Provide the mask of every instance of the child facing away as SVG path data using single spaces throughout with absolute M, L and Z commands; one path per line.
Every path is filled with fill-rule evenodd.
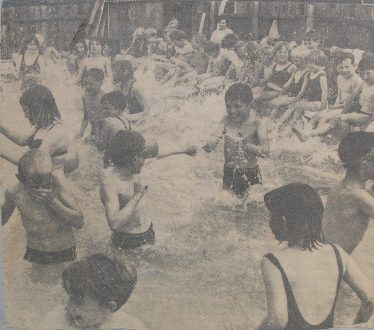
M 346 169 L 346 176 L 340 184 L 329 193 L 325 209 L 323 220 L 323 232 L 327 241 L 331 243 L 336 243 L 343 247 L 350 255 L 361 241 L 366 231 L 370 219 L 374 218 L 374 202 L 373 191 L 368 191 L 365 187 L 368 180 L 374 180 L 374 133 L 364 132 L 354 132 L 347 135 L 341 142 L 338 149 L 339 157 Z
M 66 307 L 56 309 L 48 313 L 37 329 L 44 330 L 58 330 L 62 329 L 66 330 L 81 329 L 103 329 L 107 330 L 118 329 L 130 329 L 143 330 L 146 328 L 141 321 L 126 313 L 123 307 L 127 302 L 131 295 L 135 287 L 137 280 L 137 272 L 131 265 L 120 263 L 102 254 L 96 254 L 85 258 L 72 264 L 63 272 L 62 277 L 63 286 L 69 297 Z
M 82 98 L 83 104 L 83 118 L 80 130 L 76 138 L 82 138 L 89 123 L 91 126 L 91 134 L 90 139 L 93 140 L 98 136 L 101 127 L 101 123 L 104 118 L 104 113 L 100 101 L 104 93 L 101 89 L 103 84 L 104 76 L 104 72 L 99 69 L 93 68 L 84 74 L 83 78 L 83 82 L 86 92 Z
M 267 130 L 265 121 L 260 121 L 255 112 L 251 110 L 251 103 L 253 99 L 251 89 L 248 85 L 240 83 L 235 83 L 226 91 L 225 98 L 227 114 L 222 121 L 223 125 L 223 135 L 208 143 L 203 147 L 208 153 L 216 148 L 221 138 L 224 137 L 224 154 L 225 162 L 224 166 L 223 187 L 224 189 L 233 191 L 238 197 L 242 198 L 246 196 L 249 186 L 262 183 L 261 174 L 257 159 L 257 157 L 264 158 L 268 153 L 268 141 Z
M 153 227 L 152 221 L 141 213 L 141 201 L 147 190 L 147 186 L 138 182 L 136 175 L 140 173 L 144 162 L 144 157 L 145 139 L 140 133 L 129 130 L 122 130 L 117 133 L 115 137 L 111 140 L 109 148 L 106 151 L 106 159 L 113 164 L 104 169 L 101 179 L 100 190 L 100 194 L 101 200 L 104 206 L 108 224 L 112 232 L 112 244 L 115 249 L 124 250 L 134 249 L 146 244 L 155 244 L 155 233 Z
M 76 257 L 76 245 L 72 229 L 79 229 L 83 227 L 83 216 L 79 208 L 71 183 L 64 176 L 61 171 L 53 171 L 51 157 L 43 151 L 35 149 L 24 154 L 19 161 L 17 177 L 20 183 L 5 192 L 5 202 L 2 208 L 2 225 L 6 224 L 17 207 L 19 211 L 27 238 L 25 259 L 33 263 L 31 277 L 32 281 L 55 281 L 65 262 L 74 261 Z

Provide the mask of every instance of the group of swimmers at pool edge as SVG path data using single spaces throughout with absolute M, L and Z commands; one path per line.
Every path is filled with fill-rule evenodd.
M 337 296 L 343 279 L 361 299 L 361 306 L 354 323 L 361 326 L 370 326 L 373 322 L 373 292 L 368 281 L 350 255 L 361 241 L 371 219 L 374 215 L 374 198 L 365 184 L 374 178 L 374 133 L 360 131 L 347 134 L 339 144 L 339 156 L 346 169 L 346 176 L 339 186 L 331 190 L 325 209 L 317 192 L 306 184 L 292 183 L 269 192 L 264 196 L 265 204 L 270 213 L 270 227 L 277 240 L 289 243 L 282 250 L 263 256 L 262 267 L 268 302 L 268 315 L 258 329 L 323 329 L 332 327 Z M 18 159 L 1 155 L 18 166 L 18 185 L 6 190 L 1 219 L 5 225 L 15 209 L 19 210 L 27 237 L 27 248 L 25 257 L 33 266 L 32 281 L 46 281 L 62 273 L 63 285 L 70 297 L 65 314 L 59 315 L 52 313 L 46 317 L 46 327 L 53 329 L 53 322 L 57 328 L 143 328 L 141 322 L 123 314 L 119 309 L 127 302 L 136 283 L 136 272 L 130 264 L 102 255 L 92 255 L 65 267 L 65 263 L 76 260 L 76 246 L 72 230 L 84 227 L 84 218 L 75 196 L 79 192 L 65 175 L 79 166 L 79 156 L 69 141 L 59 120 L 61 116 L 52 93 L 47 87 L 37 84 L 25 89 L 20 102 L 26 117 L 30 122 L 30 131 L 17 132 L 2 125 L 1 132 L 18 145 L 28 145 L 30 149 Z M 148 144 L 140 133 L 135 130 L 124 111 L 128 100 L 121 91 L 105 94 L 100 90 L 104 80 L 104 70 L 92 68 L 83 73 L 83 84 L 87 92 L 83 97 L 84 117 L 78 138 L 82 137 L 89 123 L 91 127 L 90 138 L 103 153 L 103 174 L 100 180 L 100 196 L 112 235 L 112 247 L 121 253 L 155 243 L 153 224 L 138 215 L 142 199 L 148 187 L 137 182 L 136 175 L 140 173 L 145 159 L 167 157 L 159 153 L 157 144 Z M 236 82 L 225 91 L 225 101 L 227 113 L 217 135 L 202 148 L 207 152 L 212 152 L 222 139 L 224 143 L 224 156 L 223 187 L 243 199 L 252 185 L 261 184 L 262 179 L 257 159 L 269 157 L 269 126 L 267 120 L 253 110 L 253 102 L 267 102 L 270 94 L 254 101 L 251 85 L 244 82 Z M 358 67 L 365 81 L 370 87 L 373 83 L 374 63 L 372 56 L 368 53 L 361 61 Z M 367 111 L 340 113 L 348 124 L 365 125 L 371 113 Z M 358 99 L 362 106 L 368 106 L 365 89 L 358 88 Z M 331 118 L 313 117 L 316 121 L 331 125 Z M 188 148 L 185 153 L 195 155 L 197 148 Z M 345 54 L 344 65 L 351 56 Z M 299 108 L 294 109 L 290 116 L 294 116 Z

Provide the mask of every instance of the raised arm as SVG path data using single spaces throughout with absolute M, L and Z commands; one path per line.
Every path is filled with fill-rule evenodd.
M 261 264 L 263 279 L 265 285 L 267 304 L 268 313 L 266 317 L 257 329 L 258 330 L 280 330 L 285 328 L 287 324 L 288 320 L 287 305 L 286 295 L 281 274 L 277 268 L 267 259 L 264 257 Z
M 32 137 L 36 134 L 37 130 L 36 128 L 32 126 L 28 123 L 25 123 L 26 126 L 16 131 L 3 126 L 4 125 L 0 124 L 0 132 L 10 140 L 16 144 L 20 146 L 26 146 L 29 142 Z
M 120 231 L 133 215 L 138 206 L 146 191 L 145 186 L 143 189 L 136 192 L 134 194 L 123 208 L 120 207 L 120 205 L 117 192 L 108 185 L 106 183 L 102 183 L 100 190 L 101 198 L 105 208 L 105 211 L 109 227 L 113 231 Z

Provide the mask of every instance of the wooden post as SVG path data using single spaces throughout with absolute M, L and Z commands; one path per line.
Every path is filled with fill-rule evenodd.
M 314 13 L 314 5 L 312 4 L 307 4 L 307 11 L 306 26 L 306 30 L 312 30 L 314 25 L 313 23 Z
M 250 7 L 251 23 L 251 31 L 253 35 L 254 38 L 257 39 L 259 38 L 259 2 L 257 1 L 253 1 L 255 2 L 252 2 Z
M 216 14 L 215 16 L 216 8 L 216 1 L 214 1 L 210 3 L 210 33 L 212 33 L 216 28 Z

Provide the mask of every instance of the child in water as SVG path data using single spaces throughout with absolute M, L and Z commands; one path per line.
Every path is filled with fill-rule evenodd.
M 140 173 L 144 162 L 144 157 L 145 139 L 140 133 L 129 130 L 122 130 L 117 133 L 115 137 L 111 140 L 109 148 L 106 151 L 105 162 L 111 162 L 112 165 L 104 169 L 100 186 L 100 196 L 105 209 L 108 224 L 113 233 L 112 236 L 112 243 L 115 248 L 121 250 L 128 250 L 134 249 L 146 244 L 155 244 L 155 234 L 151 220 L 141 213 L 141 202 L 147 190 L 147 186 L 142 184 L 137 181 L 136 175 Z
M 145 328 L 141 321 L 128 314 L 124 311 L 123 307 L 127 302 L 133 291 L 137 281 L 137 271 L 129 265 L 119 263 L 102 254 L 96 254 L 85 258 L 72 264 L 63 272 L 62 277 L 63 285 L 69 297 L 67 307 L 54 310 L 47 315 L 38 328 L 42 330 L 58 330 L 62 329 L 66 330 L 81 329 L 129 329 L 144 330 Z
M 366 184 L 368 180 L 374 180 L 374 133 L 364 132 L 354 132 L 346 136 L 340 143 L 338 152 L 340 159 L 346 168 L 346 177 L 339 185 L 331 191 L 328 197 L 323 220 L 323 232 L 327 241 L 331 243 L 336 243 L 343 247 L 347 252 L 351 254 L 363 238 L 369 223 L 370 219 L 374 218 L 374 202 L 373 191 L 366 190 Z
M 219 142 L 220 138 L 224 137 L 224 153 L 225 159 L 223 183 L 223 188 L 234 192 L 238 197 L 242 198 L 246 196 L 250 185 L 262 184 L 261 174 L 257 159 L 257 157 L 265 158 L 268 154 L 268 132 L 265 121 L 260 121 L 255 112 L 251 110 L 251 105 L 253 98 L 251 89 L 248 85 L 240 83 L 235 83 L 226 91 L 225 96 L 226 107 L 228 115 L 222 120 L 224 134 L 210 143 L 209 141 L 203 148 L 209 153 L 216 148 Z
M 373 290 L 369 281 L 358 267 L 352 258 L 338 245 L 325 243 L 321 231 L 322 227 L 323 205 L 320 197 L 316 191 L 308 185 L 301 183 L 292 183 L 273 190 L 267 193 L 264 198 L 266 206 L 270 213 L 270 228 L 277 241 L 287 243 L 280 246 L 273 252 L 266 254 L 262 261 L 262 272 L 265 285 L 268 308 L 268 314 L 257 330 L 289 329 L 290 330 L 329 329 L 334 327 L 334 315 L 336 308 L 338 295 L 342 288 L 341 284 L 344 280 L 360 300 L 361 305 L 354 321 L 355 327 L 366 327 L 371 328 L 373 324 Z M 339 231 L 339 226 L 334 229 Z
M 19 210 L 27 238 L 27 247 L 24 259 L 33 263 L 31 277 L 34 282 L 43 281 L 55 282 L 64 262 L 74 261 L 76 257 L 76 245 L 73 233 L 73 228 L 79 229 L 83 227 L 83 217 L 72 189 L 72 183 L 67 181 L 62 172 L 53 172 L 51 157 L 43 151 L 35 149 L 29 151 L 19 159 L 17 178 L 20 182 L 14 187 L 6 191 L 4 204 L 2 208 L 2 221 L 3 225 L 7 223 L 16 208 Z
M 101 89 L 103 84 L 104 76 L 104 72 L 99 69 L 93 68 L 83 75 L 83 82 L 86 92 L 82 99 L 83 103 L 83 108 L 84 114 L 80 130 L 76 138 L 82 138 L 89 123 L 91 126 L 91 135 L 90 139 L 94 140 L 98 135 L 100 131 L 101 126 L 101 122 L 104 118 L 104 113 L 100 101 L 104 93 Z

